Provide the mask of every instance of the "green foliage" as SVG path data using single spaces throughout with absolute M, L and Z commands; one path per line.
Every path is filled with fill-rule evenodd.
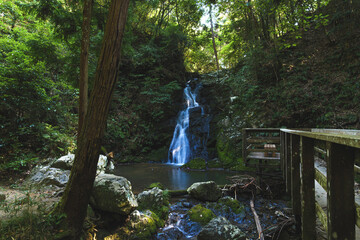
M 163 184 L 159 182 L 154 182 L 156 183 L 151 183 L 148 188 L 149 189 L 151 189 L 157 187 L 162 190 L 164 190 L 164 188 Z
M 64 46 L 55 39 L 51 26 L 45 22 L 38 22 L 32 15 L 24 13 L 19 2 L 3 1 L 0 5 L 3 21 L 1 27 L 3 33 L 0 38 L 0 100 L 0 126 L 2 130 L 0 136 L 0 170 L 22 170 L 38 160 L 34 153 L 41 151 L 43 156 L 64 153 L 73 148 L 73 136 L 69 135 L 68 129 L 73 126 L 73 116 L 70 110 L 73 106 L 73 100 L 75 96 L 74 90 L 68 86 L 59 77 L 64 56 L 62 52 Z
M 191 221 L 197 222 L 204 226 L 205 225 L 209 222 L 216 216 L 211 210 L 206 208 L 200 204 L 197 205 L 193 207 L 188 211 L 188 215 L 189 215 Z

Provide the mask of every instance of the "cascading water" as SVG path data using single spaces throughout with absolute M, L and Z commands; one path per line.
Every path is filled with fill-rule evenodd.
M 198 93 L 201 87 L 201 84 L 197 84 L 193 91 L 191 87 L 189 83 L 188 83 L 184 90 L 185 108 L 179 113 L 176 126 L 174 132 L 172 141 L 169 149 L 168 158 L 168 163 L 176 165 L 182 165 L 186 163 L 190 158 L 195 156 L 193 150 L 199 147 L 195 145 L 197 145 L 199 141 L 194 141 L 196 138 L 196 136 L 192 136 L 190 129 L 190 125 L 191 113 L 200 109 L 201 113 L 201 117 L 205 115 L 204 109 L 197 101 Z M 206 137 L 205 146 L 208 139 Z M 202 147 L 206 152 L 206 147 Z M 207 129 L 208 132 L 208 126 Z

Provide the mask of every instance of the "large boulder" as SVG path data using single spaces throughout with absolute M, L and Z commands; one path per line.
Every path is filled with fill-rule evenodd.
M 220 189 L 216 184 L 214 181 L 209 181 L 207 182 L 200 182 L 192 184 L 187 190 L 188 194 L 194 198 L 203 201 L 216 201 L 221 197 L 222 193 Z
M 96 177 L 93 188 L 92 194 L 91 203 L 95 209 L 98 209 L 106 212 L 115 213 L 122 215 L 127 215 L 137 207 L 138 205 L 137 201 L 132 191 L 131 183 L 125 178 L 120 176 L 116 176 L 111 174 L 101 174 Z
M 29 183 L 33 184 L 34 183 L 42 185 L 52 185 L 60 187 L 64 187 L 68 181 L 69 180 L 70 172 L 69 170 L 64 170 L 47 166 L 43 166 L 38 169 L 29 179 Z
M 204 226 L 200 232 L 197 237 L 198 240 L 246 240 L 246 236 L 245 235 L 238 227 L 230 223 L 226 218 L 222 217 L 218 217 L 213 219 L 205 226 Z
M 70 153 L 67 155 L 65 155 L 54 161 L 51 165 L 51 167 L 66 170 L 71 170 L 75 158 L 75 154 L 70 154 Z M 103 155 L 99 155 L 99 157 L 97 167 L 97 174 L 99 174 L 112 171 L 113 169 L 114 171 L 114 166 L 113 162 Z

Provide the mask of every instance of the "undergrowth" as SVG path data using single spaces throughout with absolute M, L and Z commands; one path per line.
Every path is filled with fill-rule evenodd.
M 53 239 L 54 233 L 56 231 L 56 227 L 60 222 L 63 216 L 53 215 L 49 214 L 50 210 L 45 202 L 41 200 L 41 197 L 31 197 L 31 191 L 27 191 L 23 197 L 16 198 L 12 201 L 4 201 L 0 202 L 0 211 L 6 214 L 6 215 L 0 223 L 0 240 L 17 239 Z

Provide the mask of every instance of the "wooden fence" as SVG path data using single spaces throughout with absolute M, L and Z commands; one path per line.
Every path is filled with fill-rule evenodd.
M 280 129 L 280 160 L 284 178 L 286 181 L 286 190 L 291 195 L 293 212 L 297 222 L 301 227 L 303 240 L 316 240 L 316 216 L 318 216 L 327 232 L 328 239 L 335 240 L 355 240 L 355 225 L 360 226 L 360 206 L 356 203 L 354 193 L 354 171 L 359 173 L 359 167 L 353 164 L 359 161 L 360 154 L 360 131 L 354 130 L 314 129 L 302 130 Z M 319 183 L 326 192 L 327 200 L 327 207 L 323 208 L 315 199 L 315 183 L 314 179 Z M 318 158 L 324 160 L 326 165 L 326 171 L 325 173 L 314 167 L 314 159 Z

